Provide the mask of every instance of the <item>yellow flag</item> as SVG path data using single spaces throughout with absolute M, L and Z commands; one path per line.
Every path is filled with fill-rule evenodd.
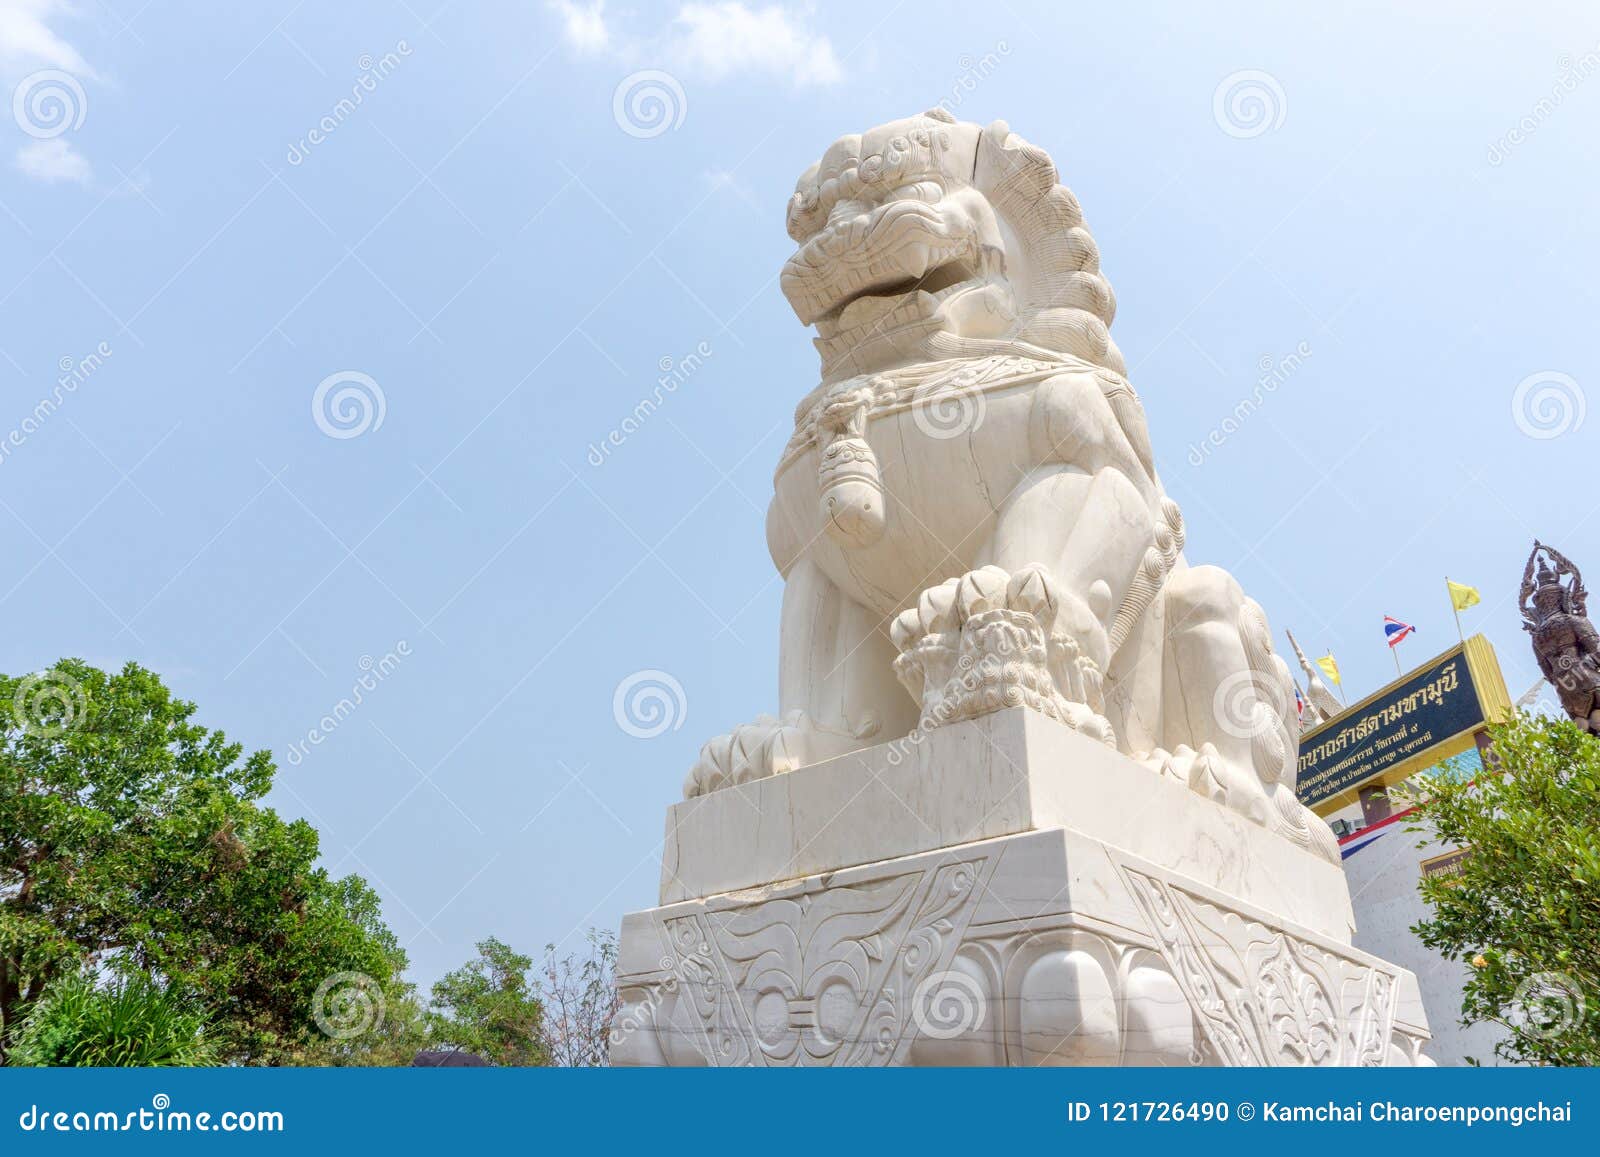
M 1479 591 L 1473 587 L 1446 579 L 1455 611 L 1464 610 L 1481 602 L 1481 596 Z
M 1317 665 L 1328 678 L 1334 683 L 1342 686 L 1342 681 L 1337 663 L 1333 655 L 1330 653 L 1316 660 Z

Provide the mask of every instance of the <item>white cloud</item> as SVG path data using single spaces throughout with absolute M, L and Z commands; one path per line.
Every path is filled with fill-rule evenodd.
M 58 12 L 71 12 L 70 7 L 61 0 L 0 0 L 0 71 L 9 86 L 21 73 L 44 67 L 54 67 L 85 77 L 94 77 L 94 72 L 76 49 L 48 27 L 46 19 Z
M 55 94 L 46 105 L 52 127 L 64 115 L 70 124 L 80 122 L 84 111 L 81 80 L 99 78 L 80 52 L 53 30 L 46 21 L 58 14 L 74 15 L 72 7 L 63 0 L 0 0 L 0 77 L 8 106 L 19 83 L 31 74 L 47 70 L 58 70 L 53 78 L 40 78 Z M 50 183 L 65 181 L 87 184 L 91 176 L 90 163 L 64 136 L 59 134 L 32 141 L 19 149 L 15 157 L 16 168 L 28 176 Z M 31 122 L 18 125 L 31 136 L 40 136 L 39 125 L 30 126 Z M 69 74 L 71 84 L 63 84 L 59 73 Z
M 568 43 L 581 54 L 593 54 L 603 51 L 609 46 L 610 36 L 603 14 L 604 0 L 595 0 L 590 6 L 575 0 L 550 0 L 549 7 L 562 17 L 564 34 Z
M 20 149 L 16 155 L 16 167 L 26 175 L 50 183 L 65 181 L 87 184 L 92 176 L 88 160 L 63 137 L 34 141 Z
M 590 56 L 604 54 L 631 66 L 672 67 L 682 80 L 703 79 L 712 82 L 743 74 L 782 78 L 797 86 L 834 84 L 843 78 L 842 66 L 828 38 L 809 29 L 806 16 L 778 2 L 755 8 L 740 0 L 718 0 L 681 3 L 668 28 L 651 34 L 635 34 L 604 17 L 604 0 L 548 0 L 548 6 L 561 20 L 564 39 L 577 54 Z
M 741 72 L 787 75 L 797 85 L 827 85 L 842 80 L 842 70 L 829 39 L 807 30 L 799 16 L 776 4 L 755 11 L 738 0 L 722 0 L 716 3 L 691 3 L 682 5 L 673 23 L 679 30 L 674 39 L 675 54 L 713 81 Z

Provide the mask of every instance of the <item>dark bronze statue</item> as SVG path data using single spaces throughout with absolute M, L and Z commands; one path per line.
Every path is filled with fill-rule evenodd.
M 1587 594 L 1577 567 L 1557 550 L 1536 541 L 1526 568 L 1519 601 L 1526 629 L 1531 635 L 1536 658 L 1545 677 L 1555 686 L 1565 711 L 1580 725 L 1590 732 L 1600 733 L 1600 634 L 1586 616 Z

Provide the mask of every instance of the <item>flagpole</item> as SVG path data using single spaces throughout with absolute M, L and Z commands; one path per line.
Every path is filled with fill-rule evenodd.
M 1390 649 L 1396 665 L 1397 676 L 1403 676 L 1403 672 L 1399 658 L 1397 646 L 1391 645 Z
M 1448 576 L 1445 576 L 1447 585 L 1447 593 L 1452 604 L 1452 608 L 1458 630 L 1458 637 L 1464 645 L 1464 631 L 1461 623 L 1459 610 L 1456 605 L 1455 595 Z

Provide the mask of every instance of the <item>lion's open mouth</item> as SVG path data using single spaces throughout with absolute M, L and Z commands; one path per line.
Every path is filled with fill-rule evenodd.
M 861 314 L 883 313 L 882 304 L 918 291 L 937 295 L 984 274 L 986 261 L 976 236 L 968 229 L 951 221 L 935 207 L 914 201 L 896 201 L 825 229 L 810 239 L 786 264 L 781 277 L 783 290 L 803 322 L 836 331 L 839 327 L 859 324 Z
M 982 276 L 982 262 L 976 250 L 968 250 L 931 268 L 920 277 L 902 277 L 878 283 L 870 283 L 864 288 L 845 297 L 839 304 L 817 319 L 819 335 L 825 336 L 853 328 L 878 317 L 892 309 L 899 299 L 918 291 L 935 296 Z

